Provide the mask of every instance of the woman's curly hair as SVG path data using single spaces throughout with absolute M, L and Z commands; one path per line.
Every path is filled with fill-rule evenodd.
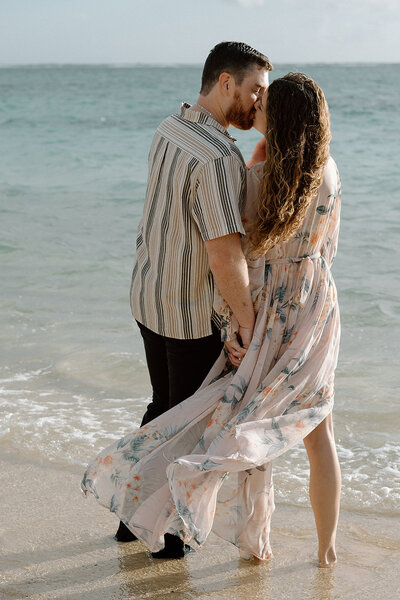
M 266 132 L 266 158 L 260 190 L 257 218 L 251 240 L 253 248 L 251 254 L 255 256 L 263 255 L 275 245 L 288 239 L 299 229 L 307 210 L 321 183 L 325 167 L 329 158 L 329 143 L 331 138 L 329 112 L 323 92 L 314 81 L 300 73 L 290 73 L 272 82 L 268 89 L 266 108 L 267 127 Z

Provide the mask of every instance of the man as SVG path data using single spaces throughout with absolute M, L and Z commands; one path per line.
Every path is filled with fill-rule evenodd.
M 204 66 L 200 96 L 194 107 L 184 103 L 179 114 L 168 117 L 157 129 L 149 155 L 149 174 L 143 217 L 138 229 L 136 261 L 132 275 L 131 306 L 143 338 L 153 392 L 153 396 L 142 421 L 143 425 L 190 396 L 198 389 L 222 349 L 221 339 L 212 308 L 214 281 L 240 324 L 238 338 L 244 349 L 250 342 L 254 324 L 254 314 L 249 287 L 247 266 L 241 247 L 240 234 L 244 234 L 240 213 L 240 207 L 245 195 L 246 168 L 241 154 L 227 130 L 230 125 L 246 130 L 252 127 L 256 110 L 268 85 L 268 71 L 273 68 L 267 57 L 245 44 L 236 42 L 222 42 L 212 49 Z M 152 555 L 157 558 L 184 556 L 183 542 L 179 539 L 166 533 L 164 550 Z M 122 522 L 116 536 L 117 541 L 129 541 L 136 538 Z

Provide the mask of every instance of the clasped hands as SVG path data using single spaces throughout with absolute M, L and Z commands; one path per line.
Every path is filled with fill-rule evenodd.
M 239 327 L 238 333 L 236 338 L 224 344 L 230 361 L 235 367 L 239 367 L 246 353 L 251 341 L 253 332 L 253 328 L 249 328 Z

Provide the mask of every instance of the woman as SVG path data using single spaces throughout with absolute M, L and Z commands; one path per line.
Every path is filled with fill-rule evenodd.
M 336 250 L 340 205 L 340 184 L 335 163 L 329 156 L 329 113 L 323 93 L 313 81 L 301 74 L 290 74 L 271 83 L 264 108 L 260 108 L 256 124 L 265 133 L 266 161 L 249 170 L 247 203 L 243 214 L 247 235 L 244 242 L 256 315 L 256 322 L 251 344 L 245 354 L 235 338 L 238 329 L 236 319 L 222 299 L 216 294 L 215 307 L 222 317 L 226 347 L 198 392 L 166 413 L 105 449 L 86 470 L 81 489 L 94 493 L 100 503 L 109 508 L 154 552 L 164 547 L 164 533 L 176 535 L 196 549 L 203 544 L 211 530 L 246 553 L 264 560 L 272 555 L 269 541 L 270 521 L 274 506 L 271 464 L 274 459 L 303 439 L 310 459 L 310 495 L 318 531 L 320 564 L 327 567 L 336 561 L 335 540 L 339 505 L 340 475 L 333 435 L 332 418 L 334 372 L 337 360 L 340 330 L 336 291 L 330 269 Z

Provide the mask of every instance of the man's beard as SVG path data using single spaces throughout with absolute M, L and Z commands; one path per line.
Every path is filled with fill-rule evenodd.
M 236 93 L 232 104 L 225 116 L 226 120 L 232 125 L 239 129 L 246 130 L 250 129 L 253 125 L 256 111 L 254 106 L 246 112 L 243 107 L 240 97 L 238 93 Z

